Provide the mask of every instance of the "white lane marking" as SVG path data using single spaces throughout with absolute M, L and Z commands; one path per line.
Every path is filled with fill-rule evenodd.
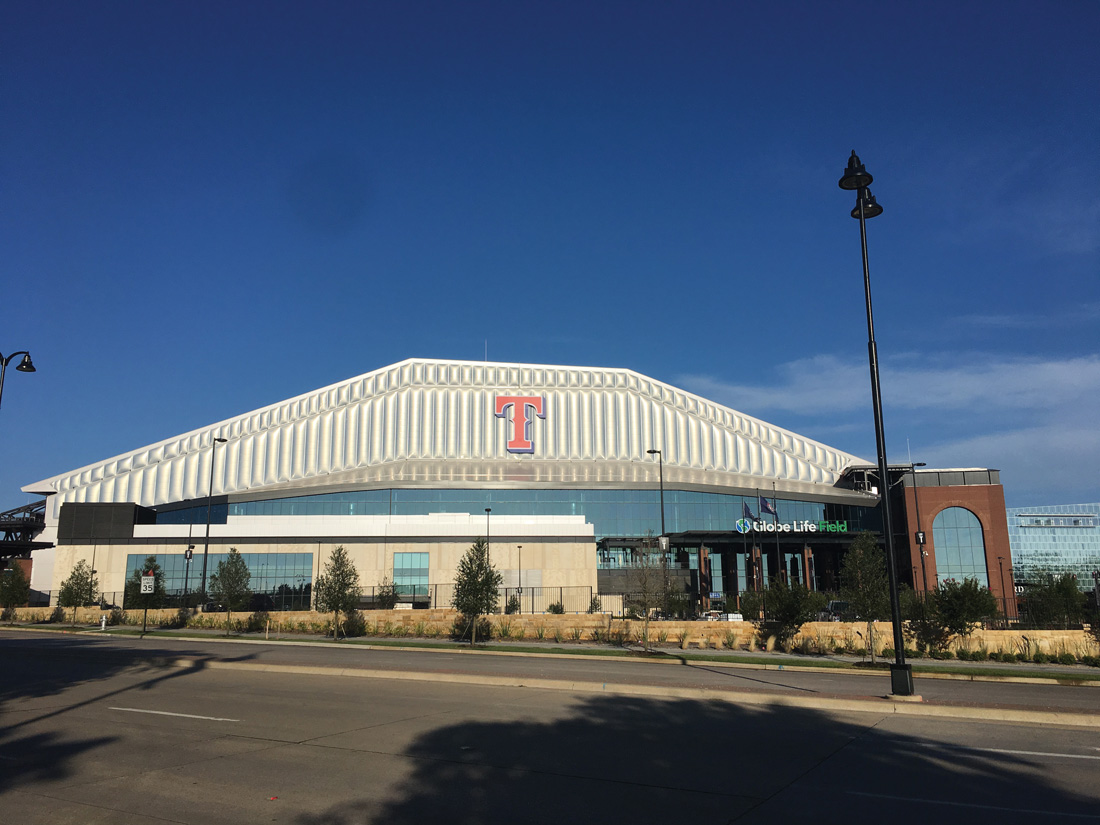
M 1100 816 L 1091 814 L 1064 813 L 1047 810 L 1034 810 L 956 802 L 898 796 L 855 791 L 848 791 L 849 795 L 854 795 L 912 803 L 921 803 L 996 811 L 1008 811 L 1026 814 L 1036 814 L 1045 817 L 1053 816 L 1099 820 Z
M 925 747 L 949 750 L 958 750 L 1028 756 L 1083 759 L 1100 761 L 1100 756 L 1075 754 L 1047 752 L 1039 752 L 1020 750 L 944 745 L 933 743 L 922 743 Z
M 223 718 L 186 714 L 133 708 L 111 707 L 110 710 L 141 713 L 176 717 L 223 722 L 238 722 L 242 720 L 236 719 Z

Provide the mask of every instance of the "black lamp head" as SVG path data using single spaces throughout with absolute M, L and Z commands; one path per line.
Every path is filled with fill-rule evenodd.
M 33 364 L 29 353 L 26 353 L 20 363 L 16 368 L 18 370 L 16 371 L 36 373 L 36 369 Z
M 851 212 L 851 216 L 857 220 L 860 216 L 860 205 L 862 202 L 863 210 L 863 217 L 866 219 L 872 218 L 882 214 L 883 210 L 869 189 L 864 189 L 857 193 L 857 200 L 856 205 Z
M 856 190 L 869 186 L 873 179 L 872 175 L 868 173 L 853 149 L 847 167 L 843 175 L 838 184 L 841 189 L 848 190 Z

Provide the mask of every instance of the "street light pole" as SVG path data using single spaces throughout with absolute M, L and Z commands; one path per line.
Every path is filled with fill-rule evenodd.
M 490 518 L 491 508 L 485 508 L 486 518 L 486 560 L 489 561 L 489 544 L 490 522 Z
M 212 494 L 216 453 L 216 446 L 220 443 L 226 443 L 228 439 L 215 437 L 211 444 L 211 456 L 210 473 L 208 489 L 208 500 L 206 518 L 206 527 L 201 580 L 201 593 L 204 605 L 207 600 L 206 591 L 208 556 L 211 519 Z
M 520 613 L 522 613 L 522 598 L 523 594 L 522 571 L 522 545 L 517 545 L 518 553 L 518 592 L 520 608 Z
M 665 522 L 664 490 L 663 481 L 663 456 L 661 450 L 649 449 L 646 454 L 652 455 L 656 454 L 658 456 L 659 464 L 660 507 L 661 521 L 661 536 L 666 535 Z
M 6 357 L 0 354 L 0 402 L 2 402 L 3 384 L 7 366 L 16 356 L 20 355 L 24 356 L 20 363 L 15 367 L 17 371 L 31 373 L 36 372 L 28 351 L 17 351 Z
M 998 556 L 999 573 L 1002 596 L 1002 609 L 1005 619 L 1005 627 L 1007 628 L 1008 619 L 1007 608 L 1007 593 L 1004 584 L 1003 556 Z
M 883 211 L 868 188 L 873 179 L 853 150 L 844 173 L 838 184 L 841 189 L 857 192 L 856 206 L 851 211 L 851 216 L 859 220 L 868 334 L 868 350 L 879 475 L 879 494 L 885 538 L 895 656 L 895 663 L 891 665 L 892 694 L 908 696 L 914 694 L 911 665 L 905 663 L 893 528 L 889 502 L 889 480 L 880 387 L 877 347 L 875 339 L 866 236 L 866 219 L 878 216 Z
M 917 542 L 921 563 L 922 587 L 922 601 L 926 594 L 928 587 L 925 558 L 926 554 L 925 548 L 926 536 L 921 526 L 921 512 L 919 506 L 918 486 L 916 472 L 916 467 L 927 466 L 924 462 L 911 463 L 911 472 L 913 477 L 914 495 L 914 504 L 916 515 L 916 525 L 915 538 Z

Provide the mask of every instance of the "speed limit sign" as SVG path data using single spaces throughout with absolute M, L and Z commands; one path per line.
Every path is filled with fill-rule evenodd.
M 141 578 L 141 585 L 140 594 L 154 594 L 155 578 L 153 574 L 149 573 L 150 574 L 143 574 Z

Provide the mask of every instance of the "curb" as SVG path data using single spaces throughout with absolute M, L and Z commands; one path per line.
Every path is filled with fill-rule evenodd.
M 169 662 L 171 666 L 190 669 L 234 670 L 268 673 L 333 676 L 552 690 L 581 694 L 596 694 L 727 702 L 743 705 L 808 708 L 819 710 L 933 718 L 947 718 L 1053 725 L 1100 729 L 1100 714 L 932 704 L 904 699 L 871 696 L 855 698 L 792 696 L 747 691 L 668 687 L 530 678 L 520 678 L 451 674 L 413 673 L 402 671 L 208 661 L 180 658 Z

